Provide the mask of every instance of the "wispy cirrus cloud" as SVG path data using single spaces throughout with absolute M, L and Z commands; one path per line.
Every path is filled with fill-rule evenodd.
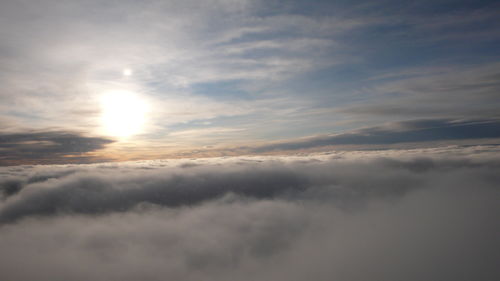
M 218 83 L 231 80 L 256 82 L 288 79 L 297 74 L 329 65 L 331 61 L 323 59 L 334 44 L 334 40 L 310 35 L 311 30 L 329 35 L 329 26 L 336 26 L 335 32 L 346 31 L 363 23 L 354 21 L 349 23 L 326 17 L 280 14 L 258 16 L 259 11 L 266 10 L 266 4 L 258 2 L 238 1 L 229 3 L 216 1 L 206 4 L 195 2 L 170 2 L 152 1 L 142 5 L 128 1 L 118 5 L 101 5 L 96 1 L 86 3 L 46 1 L 34 3 L 21 1 L 14 3 L 4 3 L 2 9 L 5 22 L 1 31 L 4 38 L 0 59 L 2 63 L 2 114 L 19 122 L 23 128 L 43 130 L 53 126 L 65 131 L 69 127 L 99 133 L 98 97 L 108 90 L 124 89 L 139 92 L 149 98 L 152 104 L 160 105 L 150 121 L 152 130 L 164 135 L 163 126 L 223 116 L 232 110 L 233 115 L 248 115 L 248 100 L 238 104 L 221 100 L 203 90 L 192 94 L 190 86 L 201 83 Z M 124 80 L 120 73 L 124 67 L 134 68 L 134 77 Z M 197 114 L 184 114 L 176 109 L 197 106 Z M 272 101 L 264 99 L 257 104 L 267 103 L 272 108 Z M 269 37 L 278 33 L 284 34 L 279 38 Z M 51 104 L 59 110 L 48 109 L 47 104 Z M 253 105 L 251 111 L 255 112 L 258 105 Z
M 296 150 L 320 147 L 346 145 L 384 145 L 389 146 L 394 144 L 407 143 L 415 143 L 439 141 L 467 140 L 474 141 L 480 139 L 496 139 L 500 138 L 500 122 L 497 120 L 466 120 L 426 119 L 390 123 L 384 126 L 370 127 L 338 134 L 314 137 L 280 142 L 255 147 L 254 152 L 265 152 L 277 150 Z
M 481 118 L 498 118 L 499 95 L 500 85 L 497 78 L 500 74 L 500 65 L 496 63 L 488 63 L 477 66 L 465 67 L 449 67 L 433 69 L 424 69 L 399 73 L 379 77 L 382 82 L 370 89 L 375 96 L 368 102 L 337 109 L 344 114 L 372 116 L 380 116 L 405 117 L 409 116 L 420 117 L 430 117 Z
M 120 5 L 104 4 L 100 1 L 69 2 L 47 1 L 18 1 L 1 4 L 2 27 L 0 33 L 3 39 L 0 45 L 0 80 L 2 84 L 0 109 L 1 131 L 7 133 L 37 130 L 79 131 L 104 138 L 112 137 L 103 128 L 99 98 L 110 91 L 123 90 L 136 93 L 152 107 L 142 134 L 131 137 L 142 145 L 161 142 L 166 146 L 231 146 L 312 136 L 356 130 L 365 127 L 373 127 L 383 123 L 425 118 L 440 119 L 497 119 L 498 70 L 496 44 L 498 5 L 489 1 L 473 3 L 423 2 L 402 4 L 398 1 L 342 3 L 324 2 L 309 5 L 302 1 L 279 4 L 262 1 L 149 1 L 145 3 L 122 1 Z M 186 137 L 182 132 L 215 132 L 220 128 L 233 128 L 246 134 L 198 135 L 205 140 Z M 125 77 L 121 73 L 124 68 L 133 68 L 133 75 Z M 157 146 L 150 146 L 149 154 L 156 153 Z

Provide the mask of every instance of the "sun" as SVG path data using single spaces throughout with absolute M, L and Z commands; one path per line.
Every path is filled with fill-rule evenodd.
M 123 76 L 131 76 L 133 73 L 132 69 L 128 68 L 124 68 L 122 72 Z
M 143 130 L 146 120 L 149 107 L 145 99 L 134 93 L 126 91 L 112 91 L 102 95 L 100 100 L 101 110 L 101 121 L 105 134 L 121 138 L 126 138 L 139 133 Z

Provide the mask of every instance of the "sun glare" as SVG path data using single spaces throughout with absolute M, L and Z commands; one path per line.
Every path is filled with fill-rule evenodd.
M 146 115 L 149 109 L 149 107 L 146 101 L 138 95 L 127 91 L 117 91 L 113 92 L 109 92 L 101 96 L 101 120 L 105 133 L 117 137 L 124 138 L 129 137 L 142 131 L 146 120 Z
M 131 76 L 133 73 L 131 69 L 129 68 L 125 68 L 124 70 L 123 68 L 122 74 L 125 76 Z

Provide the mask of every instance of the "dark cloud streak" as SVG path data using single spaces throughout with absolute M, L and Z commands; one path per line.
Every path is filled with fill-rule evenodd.
M 316 147 L 336 145 L 388 145 L 401 143 L 441 141 L 444 140 L 458 140 L 475 139 L 496 138 L 500 137 L 500 121 L 496 120 L 476 120 L 470 121 L 439 119 L 426 119 L 422 120 L 416 120 L 393 123 L 387 126 L 372 127 L 329 136 L 320 136 L 299 141 L 292 141 L 266 145 L 255 148 L 253 152 L 266 152 L 276 150 L 296 150 Z
M 0 161 L 0 165 L 10 165 L 22 163 L 66 163 L 72 161 L 66 156 L 77 156 L 72 159 L 77 162 L 80 161 L 84 163 L 90 161 L 85 161 L 87 157 L 83 154 L 105 148 L 106 145 L 112 143 L 113 140 L 97 137 L 88 137 L 72 132 L 31 132 L 29 133 L 24 133 L 10 134 L 6 133 L 0 134 L 0 148 L 1 152 Z

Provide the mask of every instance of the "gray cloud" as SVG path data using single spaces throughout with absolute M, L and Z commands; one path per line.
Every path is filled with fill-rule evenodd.
M 456 140 L 475 139 L 496 138 L 500 137 L 500 122 L 497 120 L 457 120 L 435 119 L 424 119 L 422 120 L 416 120 L 397 122 L 384 126 L 372 127 L 334 135 L 314 137 L 303 140 L 283 142 L 261 146 L 254 149 L 255 152 L 264 152 L 276 150 L 294 150 L 333 145 L 387 145 L 400 143 L 421 142 L 426 142 L 446 140 Z
M 484 151 L 456 157 L 453 151 L 377 152 L 312 155 L 300 157 L 251 157 L 146 162 L 73 166 L 7 167 L 0 169 L 1 175 L 20 181 L 20 190 L 3 198 L 0 204 L 0 213 L 4 222 L 7 217 L 12 221 L 0 227 L 0 278 L 8 280 L 200 280 L 357 280 L 496 280 L 500 275 L 497 265 L 499 256 L 498 189 L 500 161 L 497 149 L 476 147 L 455 152 Z
M 445 66 L 430 68 L 418 68 L 375 76 L 371 78 L 378 83 L 369 89 L 372 98 L 360 104 L 346 106 L 336 110 L 340 113 L 351 115 L 376 117 L 453 118 L 464 118 L 468 119 L 475 118 L 498 118 L 500 84 L 498 80 L 500 73 L 500 64 L 495 62 L 472 66 Z
M 87 137 L 76 133 L 66 132 L 30 132 L 28 133 L 16 133 L 12 134 L 6 133 L 0 134 L 0 150 L 2 154 L 0 157 L 0 165 L 11 165 L 21 163 L 28 163 L 34 160 L 38 163 L 65 163 L 69 161 L 79 162 L 89 162 L 90 158 L 83 154 L 104 148 L 108 144 L 114 141 L 109 139 L 96 137 Z M 66 156 L 74 156 L 71 160 Z

